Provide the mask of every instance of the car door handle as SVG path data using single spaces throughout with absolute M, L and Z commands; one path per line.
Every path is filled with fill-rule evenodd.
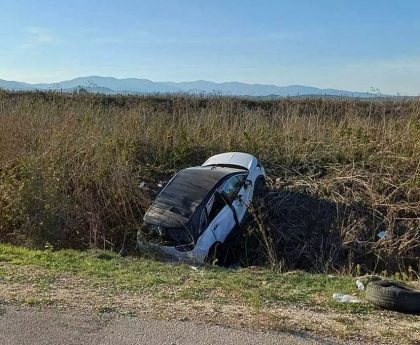
M 216 237 L 215 230 L 217 229 L 218 225 L 217 223 L 212 229 L 211 227 L 211 232 L 213 235 L 216 241 L 217 241 L 217 235 Z

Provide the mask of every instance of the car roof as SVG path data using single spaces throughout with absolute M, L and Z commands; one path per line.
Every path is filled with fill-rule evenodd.
M 244 173 L 245 171 L 241 169 L 222 167 L 216 167 L 196 167 L 184 169 L 174 176 L 159 194 L 146 214 L 144 220 L 148 223 L 170 227 L 177 227 L 184 226 L 192 216 L 197 208 L 222 179 L 238 173 Z

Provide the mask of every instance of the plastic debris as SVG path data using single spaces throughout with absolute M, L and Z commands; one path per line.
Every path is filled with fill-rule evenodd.
M 340 293 L 334 293 L 333 295 L 333 299 L 339 302 L 344 303 L 361 303 L 361 300 L 354 296 L 344 294 Z
M 387 236 L 387 232 L 385 231 L 381 231 L 376 235 L 381 239 L 385 239 Z
M 195 271 L 198 271 L 198 267 L 196 266 L 190 266 L 191 269 Z
M 145 181 L 142 181 L 139 186 L 141 189 L 144 189 L 146 185 Z
M 364 290 L 365 288 L 364 284 L 359 280 L 356 280 L 356 285 L 359 290 Z

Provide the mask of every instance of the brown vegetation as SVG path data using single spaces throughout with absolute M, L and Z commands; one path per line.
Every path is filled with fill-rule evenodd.
M 350 272 L 388 269 L 412 274 L 419 269 L 420 241 L 420 101 L 313 99 L 285 99 L 265 101 L 221 97 L 165 96 L 119 96 L 0 92 L 0 240 L 42 248 L 47 242 L 55 247 L 97 247 L 118 250 L 133 247 L 135 234 L 150 200 L 138 186 L 142 180 L 157 181 L 168 177 L 181 168 L 200 164 L 210 155 L 224 151 L 243 151 L 253 153 L 261 160 L 269 175 L 271 187 L 262 209 L 255 213 L 258 220 L 253 231 L 258 239 L 265 233 L 271 240 L 255 243 L 248 237 L 246 259 L 250 263 L 265 261 L 254 251 L 263 249 L 272 262 L 295 268 L 305 267 L 323 271 L 345 267 Z M 386 230 L 386 237 L 380 241 L 376 234 Z

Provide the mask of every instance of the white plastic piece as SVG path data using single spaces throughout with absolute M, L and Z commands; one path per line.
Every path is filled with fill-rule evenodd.
M 381 239 L 385 239 L 387 236 L 387 232 L 385 231 L 381 231 L 376 235 Z
M 344 303 L 361 303 L 361 300 L 354 296 L 344 294 L 340 293 L 334 293 L 333 295 L 333 299 L 339 302 Z

